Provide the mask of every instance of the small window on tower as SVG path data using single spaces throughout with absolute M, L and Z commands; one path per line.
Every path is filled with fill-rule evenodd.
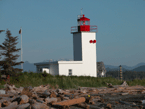
M 69 76 L 72 76 L 72 69 L 69 69 Z

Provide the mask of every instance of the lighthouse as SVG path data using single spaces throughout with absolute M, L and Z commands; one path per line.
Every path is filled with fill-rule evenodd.
M 95 25 L 90 25 L 90 19 L 81 14 L 81 15 L 78 16 L 77 21 L 77 26 L 72 26 L 71 28 L 71 32 L 73 35 L 73 56 L 74 60 L 72 61 L 60 61 L 48 62 L 34 63 L 34 66 L 35 64 L 37 68 L 37 72 L 43 72 L 44 70 L 48 73 L 53 75 L 57 75 L 74 76 L 86 76 L 97 77 L 97 69 L 96 60 L 97 62 L 96 55 L 96 38 L 97 26 Z
M 88 72 L 89 74 L 89 71 L 91 75 L 94 76 L 97 74 L 96 71 L 97 73 L 96 68 L 97 70 L 96 61 L 97 61 L 96 56 L 96 38 L 97 26 L 95 25 L 91 25 L 90 27 L 90 19 L 86 17 L 84 16 L 86 15 L 80 15 L 77 20 L 78 26 L 75 26 L 71 27 L 71 32 L 73 35 L 73 49 L 74 57 L 74 61 L 83 61 L 83 72 Z

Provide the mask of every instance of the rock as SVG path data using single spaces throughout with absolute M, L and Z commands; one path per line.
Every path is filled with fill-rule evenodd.
M 58 102 L 62 101 L 60 97 L 57 97 L 57 102 Z
M 69 100 L 69 97 L 63 97 L 64 100 Z
M 4 100 L 2 104 L 2 105 L 6 107 L 12 103 L 9 101 Z
M 22 104 L 17 107 L 16 109 L 24 109 L 28 107 L 29 107 L 30 104 L 28 103 L 24 104 Z
M 100 98 L 101 99 L 97 101 L 103 103 L 105 102 L 104 99 Z
M 54 91 L 52 93 L 51 91 L 50 98 L 52 97 L 55 97 L 56 99 L 56 94 Z
M 14 90 L 18 89 L 14 86 L 16 85 L 10 85 L 6 84 L 5 86 L 4 84 L 4 87 L 9 89 L 10 90 Z
M 33 94 L 32 93 L 28 88 L 24 88 L 21 93 L 21 95 L 27 95 L 28 97 L 32 97 Z
M 42 92 L 42 96 L 48 97 L 50 94 L 50 92 L 46 90 L 45 90 L 43 94 Z
M 5 90 L 0 90 L 0 94 L 6 94 Z
M 55 91 L 59 94 L 63 94 L 64 92 L 62 89 L 58 89 Z
M 143 104 L 145 104 L 145 100 L 143 100 L 139 101 Z
M 17 102 L 14 102 L 12 103 L 6 107 L 1 108 L 3 109 L 16 109 L 18 107 Z
M 37 102 L 32 99 L 29 99 L 29 102 L 27 102 L 31 104 L 29 105 L 35 104 Z
M 29 97 L 27 95 L 23 95 L 19 97 L 21 98 L 20 104 L 24 104 L 28 102 L 29 101 Z
M 22 87 L 21 87 L 17 89 L 16 92 L 21 93 L 22 92 L 24 88 Z
M 41 103 L 36 103 L 34 104 L 33 104 L 31 109 L 48 109 L 50 108 L 46 105 Z
M 48 96 L 45 100 L 46 103 L 55 102 L 57 102 L 57 98 L 52 98 L 54 97 L 50 98 Z
M 12 90 L 8 90 L 7 93 L 8 94 L 17 94 L 17 92 L 15 90 L 11 89 Z
M 31 91 L 33 88 L 34 87 L 30 86 L 27 88 Z
M 36 99 L 37 102 L 44 103 L 44 101 L 42 100 Z
M 32 91 L 39 92 L 43 92 L 48 89 L 46 88 L 48 87 L 43 87 L 43 85 L 42 85 L 38 87 L 34 87 L 32 90 Z
M 110 103 L 108 103 L 106 107 L 106 108 L 111 109 L 112 109 L 112 107 Z
M 87 93 L 87 90 L 80 90 L 79 93 L 83 93 L 83 94 Z

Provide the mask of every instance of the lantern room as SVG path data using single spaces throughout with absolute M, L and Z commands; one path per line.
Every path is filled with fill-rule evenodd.
M 83 31 L 90 31 L 90 19 L 86 18 L 83 14 L 83 17 L 81 17 L 77 20 L 78 22 L 78 32 Z
M 83 14 L 79 15 L 78 16 L 77 21 L 78 25 L 76 26 L 72 26 L 71 29 L 71 33 L 80 32 L 86 31 L 87 32 L 97 32 L 97 26 L 95 25 L 90 25 L 90 19 L 85 17 L 85 15 L 81 15 Z

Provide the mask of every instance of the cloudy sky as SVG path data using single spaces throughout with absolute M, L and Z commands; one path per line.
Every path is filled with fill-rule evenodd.
M 145 0 L 0 0 L 0 30 L 5 30 L 9 29 L 13 36 L 19 36 L 17 47 L 20 48 L 21 46 L 21 38 L 18 32 L 21 26 L 22 27 L 23 47 L 23 61 L 29 61 L 30 63 L 43 62 L 41 61 L 52 59 L 57 60 L 61 58 L 73 59 L 73 38 L 70 32 L 70 28 L 77 25 L 77 15 L 80 15 L 81 11 L 80 11 L 83 7 L 83 14 L 91 20 L 91 25 L 98 25 L 97 42 L 97 61 L 103 61 L 105 64 L 118 66 L 119 65 L 125 65 L 132 66 L 137 64 L 141 62 L 145 62 L 145 4 Z M 5 39 L 5 32 L 0 33 L 0 45 Z M 20 61 L 21 57 L 17 59 Z

